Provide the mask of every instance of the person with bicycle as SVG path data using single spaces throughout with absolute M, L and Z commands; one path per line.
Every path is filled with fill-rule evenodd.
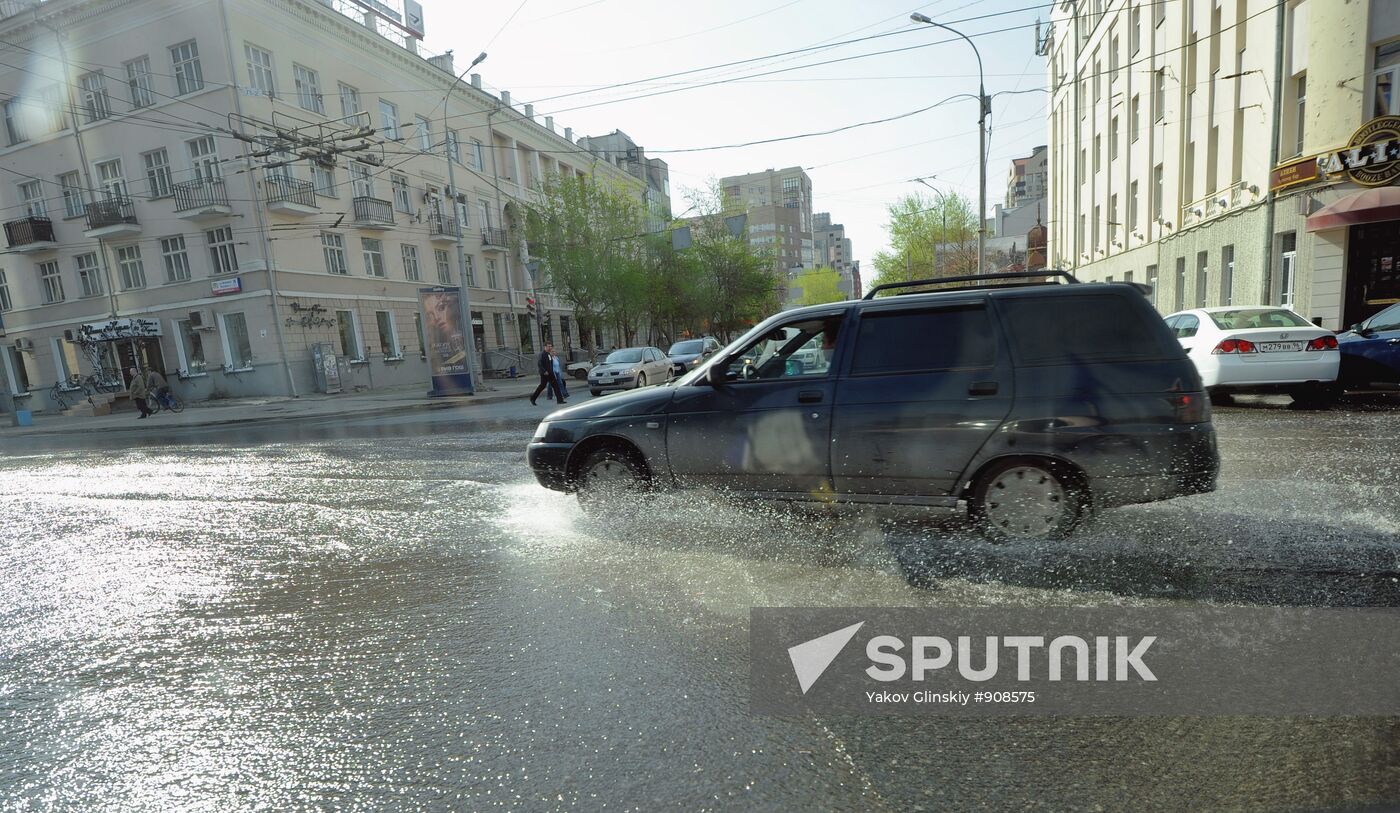
M 163 407 L 168 410 L 173 410 L 174 400 L 169 385 L 162 374 L 152 368 L 146 375 L 146 383 L 148 391 L 159 403 Z
M 128 391 L 129 396 L 140 412 L 138 419 L 143 419 L 152 414 L 146 399 L 151 394 L 147 382 L 147 377 L 140 372 L 137 367 L 129 367 L 130 383 Z

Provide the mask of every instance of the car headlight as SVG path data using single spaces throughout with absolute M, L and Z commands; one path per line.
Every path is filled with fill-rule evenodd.
M 542 421 L 538 425 L 533 437 L 536 441 L 544 439 L 548 433 L 550 428 L 550 423 L 546 421 Z

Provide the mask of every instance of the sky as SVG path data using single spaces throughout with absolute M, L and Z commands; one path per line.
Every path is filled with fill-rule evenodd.
M 801 165 L 813 180 L 814 209 L 843 224 L 867 279 L 872 274 L 874 253 L 888 246 L 886 206 L 904 194 L 925 190 L 910 179 L 935 175 L 934 186 L 964 194 L 975 203 L 977 194 L 977 104 L 965 97 L 914 115 L 832 134 L 729 149 L 690 150 L 817 132 L 905 114 L 977 88 L 977 61 L 969 44 L 943 30 L 909 21 L 916 10 L 971 37 L 981 53 L 988 95 L 1013 90 L 993 98 L 988 166 L 987 208 L 1004 200 L 1009 161 L 1046 142 L 1045 59 L 1034 54 L 1035 19 L 1048 20 L 1050 4 L 1022 0 L 855 0 L 707 0 L 682 4 L 671 0 L 499 0 L 490 3 L 423 0 L 426 51 L 454 51 L 459 70 L 484 49 L 489 58 L 476 69 L 492 92 L 508 90 L 517 109 L 533 101 L 537 118 L 554 114 L 556 130 L 572 126 L 576 137 L 623 130 L 652 156 L 669 162 L 674 213 L 686 210 L 685 189 L 704 187 L 710 178 Z M 607 86 L 885 33 L 890 36 L 605 90 Z

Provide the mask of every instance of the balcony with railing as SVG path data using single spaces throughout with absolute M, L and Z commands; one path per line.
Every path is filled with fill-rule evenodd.
M 507 248 L 508 244 L 507 233 L 505 229 L 488 227 L 481 230 L 482 244 L 482 248 L 502 251 Z
M 21 253 L 34 253 L 56 249 L 58 245 L 54 233 L 52 222 L 48 217 L 32 216 L 4 223 L 5 236 L 10 250 Z
M 220 178 L 203 178 L 173 184 L 176 214 L 180 218 L 193 221 L 226 217 L 232 213 L 224 180 Z
M 135 214 L 133 202 L 125 196 L 110 196 L 102 200 L 89 203 L 86 207 L 86 218 L 88 229 L 83 233 L 88 239 L 118 237 L 139 235 L 142 229 Z
M 441 242 L 454 242 L 461 237 L 461 229 L 456 220 L 449 216 L 438 213 L 431 213 L 429 217 L 430 240 Z
M 392 202 L 386 200 L 363 196 L 352 198 L 352 208 L 355 225 L 361 228 L 382 230 L 392 228 L 395 224 Z
M 267 208 L 272 212 L 298 216 L 304 216 L 319 213 L 319 208 L 313 183 L 285 176 L 274 175 L 267 178 L 265 183 Z

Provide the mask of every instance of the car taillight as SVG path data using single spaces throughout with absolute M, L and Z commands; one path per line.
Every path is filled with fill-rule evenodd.
M 1209 399 L 1205 394 L 1199 393 L 1170 395 L 1167 399 L 1173 408 L 1173 417 L 1177 423 L 1189 424 L 1202 423 L 1210 419 Z
M 1328 335 L 1316 338 L 1308 342 L 1306 350 L 1311 351 L 1338 350 L 1338 341 L 1334 335 Z
M 1244 339 L 1229 338 L 1222 341 L 1213 349 L 1212 353 L 1216 354 L 1257 353 L 1254 343 Z

